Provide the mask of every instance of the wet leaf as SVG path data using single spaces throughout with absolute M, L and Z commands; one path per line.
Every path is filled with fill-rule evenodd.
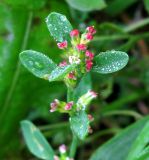
M 56 68 L 56 64 L 49 58 L 45 55 L 39 52 L 38 52 L 31 50 L 27 50 L 20 53 L 20 59 L 23 65 L 32 73 L 36 76 L 40 78 L 42 78 L 46 75 L 51 73 L 53 69 L 54 70 Z
M 110 51 L 102 52 L 98 55 L 95 58 L 95 63 L 93 68 L 93 72 L 96 72 L 104 74 L 111 73 L 118 71 L 123 68 L 125 67 L 128 62 L 129 57 L 128 57 L 127 53 L 119 51 L 112 50 Z
M 70 39 L 70 35 L 69 37 L 70 32 L 72 29 L 72 27 L 70 23 L 67 19 L 66 16 L 63 15 L 55 12 L 52 12 L 51 15 L 50 13 L 46 19 L 47 26 L 51 34 L 56 41 L 62 42 L 66 40 L 69 41 Z
M 35 125 L 34 125 L 29 121 L 26 120 L 21 122 L 21 126 L 24 138 L 29 149 L 31 153 L 35 155 L 36 157 L 47 160 L 53 160 L 54 158 L 54 152 L 52 148 L 48 143 L 48 141 L 47 141 L 39 130 L 40 129 L 37 129 Z
M 76 64 L 71 64 L 73 65 L 68 65 L 63 67 L 59 67 L 59 66 L 53 70 L 48 78 L 48 79 L 50 82 L 53 81 L 58 81 L 63 80 L 66 75 L 75 69 Z
M 79 139 L 83 140 L 86 136 L 88 133 L 89 122 L 87 114 L 86 115 L 85 111 L 81 110 L 75 113 L 75 114 L 71 116 L 70 121 L 71 128 L 74 133 Z

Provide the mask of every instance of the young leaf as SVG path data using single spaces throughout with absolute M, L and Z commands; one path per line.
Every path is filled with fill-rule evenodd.
M 126 156 L 127 157 L 131 147 L 133 143 L 136 139 L 137 137 L 140 133 L 143 128 L 143 127 L 149 119 L 149 116 L 147 116 L 134 124 L 125 129 L 119 134 L 103 145 L 96 150 L 91 157 L 90 160 L 111 160 L 111 156 L 114 160 L 126 160 Z
M 85 111 L 81 110 L 75 113 L 75 114 L 71 116 L 70 121 L 71 128 L 74 133 L 79 139 L 83 140 L 86 136 L 88 133 L 89 122 L 88 117 Z
M 61 42 L 66 41 L 64 40 L 70 41 L 70 35 L 69 37 L 70 32 L 72 29 L 72 27 L 70 23 L 67 19 L 66 16 L 63 15 L 55 12 L 52 12 L 51 15 L 50 13 L 46 19 L 47 26 L 51 34 L 51 36 L 53 36 L 55 40 Z
M 93 1 L 89 0 L 66 0 L 66 1 L 69 5 L 75 9 L 82 11 L 89 11 L 96 10 L 100 10 L 106 7 L 106 4 L 104 0 L 91 0 Z
M 147 149 L 145 148 L 149 142 L 149 121 L 148 121 L 137 138 L 130 149 L 130 151 L 128 156 L 126 160 L 138 160 L 138 157 L 141 157 L 143 152 L 143 150 Z
M 21 130 L 22 128 L 24 138 L 29 149 L 31 153 L 35 155 L 36 157 L 47 160 L 54 160 L 54 152 L 50 145 L 49 145 L 47 141 L 39 130 L 30 122 L 26 120 L 25 120 L 21 122 Z
M 50 74 L 52 70 L 56 68 L 56 64 L 50 59 L 45 55 L 41 53 L 31 50 L 27 50 L 20 53 L 20 59 L 22 63 L 31 73 L 40 78 L 44 78 L 45 75 Z
M 147 12 L 149 13 L 149 0 L 144 0 L 144 4 Z
M 77 64 L 71 64 L 73 65 L 68 65 L 63 67 L 59 67 L 59 66 L 53 70 L 48 78 L 48 79 L 50 82 L 53 81 L 58 81 L 63 80 L 64 77 L 69 73 L 74 70 L 74 69 L 76 65 Z
M 85 75 L 81 80 L 77 87 L 75 88 L 74 93 L 74 101 L 76 102 L 79 98 L 80 97 L 84 94 L 88 92 L 87 91 L 91 90 L 92 86 L 91 76 L 89 72 L 88 74 Z
M 128 57 L 127 53 L 124 52 L 111 50 L 111 51 L 102 52 L 98 55 L 95 58 L 95 64 L 93 68 L 93 71 L 96 72 L 104 74 L 115 72 L 121 69 L 126 66 L 126 65 L 128 62 L 129 57 Z

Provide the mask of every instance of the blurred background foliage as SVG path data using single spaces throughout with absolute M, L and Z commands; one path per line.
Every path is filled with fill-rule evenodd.
M 92 82 L 94 90 L 99 93 L 99 97 L 92 105 L 89 110 L 95 115 L 95 121 L 93 124 L 94 133 L 86 140 L 84 146 L 82 143 L 77 151 L 78 159 L 87 159 L 98 146 L 105 142 L 122 128 L 127 126 L 134 122 L 138 117 L 138 113 L 144 115 L 149 114 L 149 101 L 148 97 L 149 93 L 149 20 L 149 0 L 95 0 L 44 0 L 1 0 L 0 5 L 0 159 L 13 160 L 33 159 L 31 154 L 28 151 L 23 141 L 20 131 L 20 121 L 24 119 L 28 119 L 34 122 L 43 132 L 46 137 L 56 149 L 59 144 L 64 143 L 69 144 L 71 140 L 71 133 L 67 122 L 67 116 L 56 113 L 52 114 L 49 113 L 49 104 L 55 98 L 62 99 L 66 99 L 66 88 L 62 82 L 51 83 L 39 79 L 35 77 L 24 68 L 19 62 L 18 55 L 22 50 L 28 49 L 32 49 L 46 54 L 56 62 L 59 63 L 61 58 L 61 52 L 56 45 L 49 33 L 45 23 L 45 19 L 50 12 L 54 11 L 66 15 L 74 27 L 82 30 L 89 25 L 94 25 L 97 30 L 97 34 L 90 46 L 96 54 L 100 52 L 112 49 L 126 51 L 130 57 L 129 63 L 125 69 L 114 74 L 106 75 L 92 75 Z M 108 112 L 115 111 L 123 114 L 125 110 L 132 111 L 136 114 L 117 115 L 104 117 Z

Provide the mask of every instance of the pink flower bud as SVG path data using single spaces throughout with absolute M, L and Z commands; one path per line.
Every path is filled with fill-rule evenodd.
M 90 134 L 93 133 L 93 130 L 90 125 L 88 128 L 88 131 Z
M 94 58 L 94 54 L 91 52 L 87 50 L 85 54 L 87 58 L 88 57 L 90 57 L 88 58 L 92 60 Z
M 61 62 L 60 61 L 59 66 L 62 67 L 67 66 L 67 62 L 65 60 Z
M 92 32 L 91 34 L 90 32 L 85 35 L 85 36 L 87 40 L 91 41 L 93 38 Z
M 67 41 L 63 41 L 65 42 L 57 43 L 57 45 L 59 49 L 63 49 L 67 48 Z
M 54 160 L 59 160 L 59 157 L 56 155 L 54 155 Z
M 93 121 L 94 119 L 94 117 L 90 114 L 88 114 L 88 117 L 89 121 Z
M 87 49 L 86 45 L 84 44 L 79 44 L 75 47 L 80 51 L 83 51 Z
M 79 35 L 79 30 L 75 29 L 71 31 L 70 34 L 71 37 L 75 37 Z
M 86 29 L 89 33 L 94 34 L 96 33 L 96 29 L 95 31 L 94 26 L 88 26 L 90 27 L 86 27 L 88 28 Z
M 93 98 L 95 98 L 99 95 L 97 93 L 91 90 L 89 92 Z
M 70 72 L 68 75 L 69 80 L 70 79 L 72 79 L 76 80 L 75 73 L 76 72 Z
M 73 101 L 69 102 L 68 102 L 65 107 L 65 110 L 71 110 L 71 109 L 73 105 Z
M 67 148 L 63 143 L 60 147 L 59 145 L 59 149 L 60 153 L 63 153 L 61 154 L 66 153 Z
M 86 60 L 86 69 L 88 73 L 91 69 L 93 65 L 93 64 L 92 60 Z
M 51 112 L 57 111 L 56 110 L 59 103 L 59 100 L 55 99 L 50 105 L 51 108 L 50 111 Z

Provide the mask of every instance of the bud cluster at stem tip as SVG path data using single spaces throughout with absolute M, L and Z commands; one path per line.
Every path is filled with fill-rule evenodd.
M 76 81 L 78 77 L 79 79 L 80 73 L 83 74 L 90 71 L 92 69 L 93 65 L 94 53 L 89 50 L 88 47 L 88 43 L 94 38 L 94 34 L 96 33 L 94 26 L 90 26 L 85 29 L 84 33 L 81 34 L 79 30 L 77 29 L 75 29 L 70 32 L 71 44 L 72 45 L 68 45 L 68 43 L 66 40 L 62 42 L 57 43 L 58 48 L 64 50 L 63 58 L 64 56 L 65 58 L 65 60 L 60 63 L 59 66 L 60 67 L 64 67 L 70 64 L 72 64 L 74 63 L 78 65 L 80 69 L 79 71 L 78 69 L 73 72 L 72 72 L 66 76 L 66 78 L 71 80 Z

